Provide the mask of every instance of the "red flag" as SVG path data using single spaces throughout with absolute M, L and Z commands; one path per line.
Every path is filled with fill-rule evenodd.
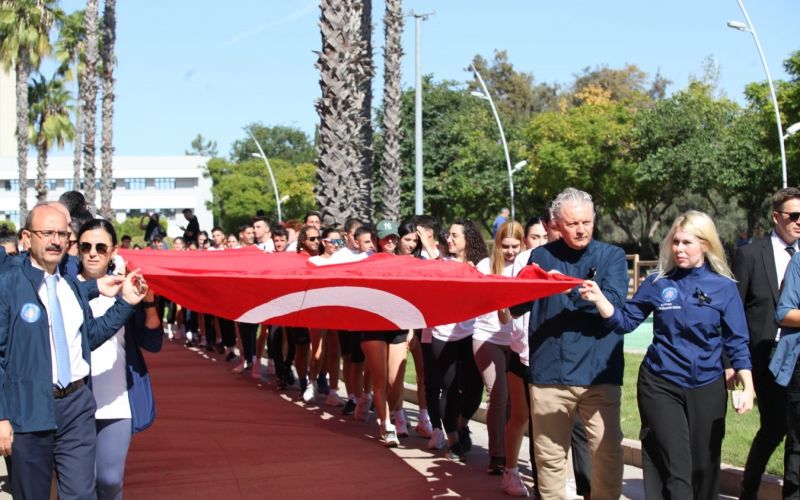
M 482 274 L 471 266 L 451 261 L 417 259 L 412 257 L 377 254 L 358 262 L 320 266 L 309 263 L 306 258 L 295 253 L 266 254 L 253 247 L 221 251 L 144 251 L 119 250 L 131 270 L 139 267 L 154 291 L 192 310 L 249 323 L 265 323 L 277 325 L 353 330 L 383 330 L 422 328 L 461 321 L 491 311 L 561 292 L 580 284 L 581 280 L 561 275 L 551 275 L 534 266 L 529 266 L 516 278 Z

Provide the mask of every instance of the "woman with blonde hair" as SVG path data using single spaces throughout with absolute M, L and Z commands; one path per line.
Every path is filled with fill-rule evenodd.
M 639 371 L 637 396 L 642 425 L 640 435 L 642 443 L 645 492 L 646 498 L 677 498 L 714 499 L 718 498 L 721 446 L 724 435 L 727 395 L 722 358 L 725 351 L 744 390 L 734 393 L 733 406 L 739 415 L 752 409 L 754 396 L 748 341 L 749 337 L 743 306 L 713 221 L 704 212 L 688 211 L 677 218 L 661 245 L 658 271 L 648 277 L 632 299 L 628 300 L 622 309 L 616 309 L 605 297 L 596 283 L 586 280 L 579 290 L 583 299 L 594 303 L 611 330 L 631 332 L 652 313 L 654 317 L 654 340 L 648 349 Z
M 472 348 L 476 363 L 487 391 L 488 399 L 487 421 L 489 456 L 488 473 L 494 475 L 502 475 L 505 464 L 505 426 L 507 421 L 509 396 L 506 373 L 511 352 L 510 348 L 512 324 L 508 322 L 501 323 L 497 310 L 476 317 L 472 338 Z M 521 252 L 524 236 L 523 227 L 517 221 L 509 221 L 502 224 L 495 234 L 493 250 L 491 256 L 480 261 L 475 268 L 483 273 L 511 277 L 516 256 Z

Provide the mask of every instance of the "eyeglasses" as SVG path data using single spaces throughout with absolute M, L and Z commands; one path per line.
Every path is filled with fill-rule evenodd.
M 106 255 L 109 250 L 109 245 L 102 243 L 98 243 L 94 245 L 88 242 L 80 243 L 80 247 L 79 247 L 81 254 L 89 254 L 94 246 L 98 255 Z
M 45 240 L 50 239 L 55 235 L 57 235 L 59 240 L 66 240 L 71 232 L 67 231 L 42 230 L 28 229 L 28 231 L 34 234 Z
M 323 242 L 328 243 L 334 246 L 342 246 L 344 243 L 343 239 L 327 239 L 327 238 L 322 240 Z
M 777 211 L 777 212 L 788 216 L 788 219 L 792 222 L 797 222 L 800 217 L 800 212 L 789 212 Z
M 307 237 L 307 240 L 310 241 L 314 242 L 319 241 L 319 236 L 313 236 L 311 237 Z

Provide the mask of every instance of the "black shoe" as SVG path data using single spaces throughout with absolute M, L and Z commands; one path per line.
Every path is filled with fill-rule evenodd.
M 456 460 L 462 462 L 466 462 L 466 454 L 462 447 L 461 442 L 455 442 L 447 449 L 446 454 L 446 458 L 452 460 Z
M 205 351 L 208 352 L 212 352 L 214 350 L 214 346 L 209 344 L 208 343 L 205 347 Z
M 246 362 L 242 371 L 242 373 L 247 373 L 251 371 L 252 369 L 252 363 L 250 363 Z
M 466 452 L 470 451 L 472 446 L 469 427 L 465 425 L 462 428 L 458 429 L 458 437 L 460 446 L 463 451 Z
M 357 404 L 353 401 L 354 400 L 348 399 L 343 407 L 341 411 L 342 415 L 348 416 L 349 415 L 353 415 L 355 411 L 356 405 Z
M 492 456 L 494 457 L 490 457 L 490 461 L 486 472 L 490 475 L 503 475 L 505 466 L 505 457 L 496 457 Z
M 233 362 L 237 357 L 235 353 L 234 352 L 230 352 L 226 355 L 225 360 L 227 362 Z

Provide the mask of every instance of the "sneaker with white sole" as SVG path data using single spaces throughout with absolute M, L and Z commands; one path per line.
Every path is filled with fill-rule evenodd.
M 331 391 L 329 395 L 325 398 L 325 405 L 333 407 L 343 407 L 345 403 L 335 392 Z
M 381 440 L 385 446 L 391 448 L 398 447 L 400 443 L 395 429 L 389 429 L 381 434 Z
M 354 414 L 354 418 L 357 420 L 367 421 L 370 415 L 371 395 L 366 393 L 359 397 L 357 402 Z
M 415 427 L 415 431 L 422 436 L 428 438 L 432 437 L 433 429 L 430 420 L 420 420 Z
M 527 488 L 524 484 L 518 470 L 506 469 L 503 474 L 502 484 L 502 488 L 505 493 L 510 496 L 525 497 L 529 497 L 529 492 Z
M 445 434 L 441 428 L 433 428 L 430 439 L 428 441 L 427 448 L 431 450 L 440 450 L 445 448 L 446 444 Z
M 396 428 L 396 432 L 398 437 L 408 437 L 409 434 L 407 422 L 404 411 L 399 409 L 394 415 L 393 422 Z
M 302 398 L 305 403 L 310 403 L 316 399 L 317 395 L 317 391 L 316 384 L 312 383 L 308 383 L 302 393 Z

